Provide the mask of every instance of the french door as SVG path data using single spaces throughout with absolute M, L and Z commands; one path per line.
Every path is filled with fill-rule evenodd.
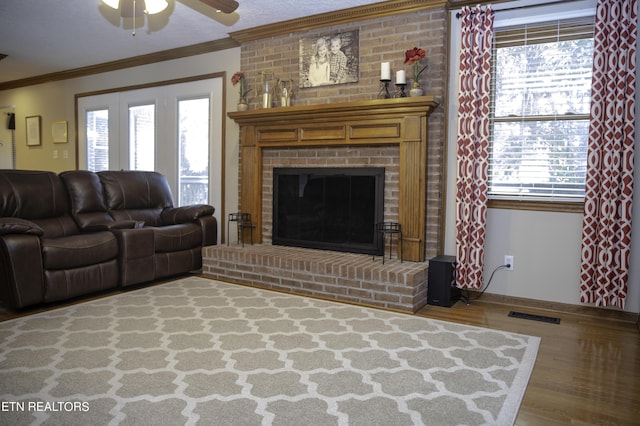
M 221 205 L 223 169 L 222 146 L 222 125 L 223 121 L 222 78 L 214 78 L 204 80 L 125 91 L 78 97 L 79 144 L 78 149 L 78 168 L 95 171 L 106 170 L 155 170 L 166 176 L 173 192 L 175 205 L 204 204 Z

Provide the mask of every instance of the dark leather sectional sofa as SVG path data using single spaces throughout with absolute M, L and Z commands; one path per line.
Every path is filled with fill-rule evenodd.
M 143 283 L 200 269 L 202 265 L 202 246 L 217 244 L 217 223 L 212 205 L 174 207 L 170 188 L 165 177 L 157 172 L 129 171 L 69 171 L 58 174 L 46 171 L 0 170 L 0 302 L 13 309 L 64 300 L 107 289 Z

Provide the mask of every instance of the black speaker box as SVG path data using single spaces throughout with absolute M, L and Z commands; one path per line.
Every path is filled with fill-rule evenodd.
M 427 302 L 430 305 L 450 307 L 460 299 L 461 294 L 460 290 L 456 285 L 456 260 L 455 256 L 440 255 L 429 260 L 428 277 Z

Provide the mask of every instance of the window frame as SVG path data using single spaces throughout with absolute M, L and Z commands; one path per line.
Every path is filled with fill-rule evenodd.
M 584 208 L 584 198 L 574 200 L 566 199 L 559 200 L 555 199 L 544 200 L 543 196 L 539 197 L 516 194 L 512 196 L 505 194 L 488 194 L 488 208 L 547 211 L 578 213 L 582 213 Z M 495 68 L 497 64 L 495 60 L 495 53 L 497 48 L 494 44 L 493 50 L 492 65 L 491 111 L 490 164 L 493 147 L 493 131 L 495 123 L 500 123 L 534 121 L 552 121 L 589 120 L 589 112 L 577 114 L 547 115 L 527 115 L 495 117 L 494 112 L 494 104 L 496 95 L 495 86 Z M 554 18 L 536 22 L 538 35 L 543 35 L 535 41 L 543 43 L 545 39 L 552 41 L 574 40 L 590 38 L 594 36 L 575 36 L 575 31 L 571 29 L 577 26 L 585 27 L 590 26 L 592 35 L 593 24 L 588 24 L 584 22 L 573 24 L 572 20 Z M 509 47 L 508 39 L 512 38 L 514 42 L 511 46 L 519 45 L 525 28 L 530 23 L 520 23 L 516 26 L 494 30 L 494 36 L 500 33 L 502 43 L 500 47 Z M 573 26 L 557 27 L 563 21 Z M 593 16 L 589 15 L 581 17 L 591 20 Z

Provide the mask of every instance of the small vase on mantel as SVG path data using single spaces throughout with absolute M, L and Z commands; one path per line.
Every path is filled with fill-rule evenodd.
M 412 88 L 411 88 L 409 93 L 410 97 L 423 96 L 424 92 L 422 88 L 421 89 L 420 84 L 417 80 L 412 83 Z
M 240 99 L 239 103 L 237 105 L 237 111 L 247 111 L 248 109 L 248 104 L 246 100 L 247 99 Z

